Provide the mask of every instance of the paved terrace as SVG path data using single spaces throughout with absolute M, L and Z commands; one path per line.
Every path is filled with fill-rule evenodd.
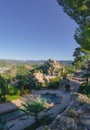
M 58 89 L 60 90 L 46 90 L 32 91 L 32 94 L 35 95 L 45 94 L 46 93 L 55 94 L 59 97 L 61 98 L 59 103 L 54 105 L 52 108 L 47 111 L 47 114 L 53 114 L 55 117 L 58 113 L 62 112 L 62 111 L 66 106 L 70 104 L 70 92 L 66 92 L 62 90 Z M 13 124 L 14 124 L 16 125 L 12 128 L 10 129 L 13 130 L 21 130 L 34 123 L 35 119 L 33 118 L 35 117 L 29 116 L 30 117 L 25 120 L 21 121 L 20 122 L 20 118 L 13 120 L 9 121 L 8 124 L 9 126 Z M 22 102 L 23 102 L 29 97 L 23 97 L 17 100 L 15 100 L 11 102 L 3 104 L 0 104 L 0 113 L 2 113 L 14 110 L 18 107 L 21 107 Z M 73 85 L 73 81 L 70 82 L 73 87 L 76 87 L 76 85 L 78 89 L 79 83 L 78 84 L 76 83 L 75 85 L 75 80 Z M 45 114 L 45 112 L 41 112 L 41 116 L 43 114 Z

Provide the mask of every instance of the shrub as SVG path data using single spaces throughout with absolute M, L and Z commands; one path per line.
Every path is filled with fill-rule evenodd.
M 57 89 L 59 85 L 59 83 L 55 82 L 50 82 L 48 85 L 48 87 L 53 89 Z
M 90 84 L 89 84 L 85 87 L 84 92 L 84 94 L 89 95 L 90 93 Z
M 40 82 L 39 83 L 38 81 L 37 86 L 35 86 L 36 91 L 37 90 L 41 89 L 44 85 L 44 83 Z
M 10 96 L 15 95 L 16 95 L 17 91 L 13 88 L 12 87 L 9 91 L 9 95 L 12 95 Z
M 38 114 L 47 107 L 45 106 L 46 102 L 45 101 L 40 99 L 39 97 L 37 100 L 33 101 L 32 100 L 27 103 L 23 104 L 22 104 L 24 108 L 23 109 L 19 109 L 21 110 L 27 114 L 28 115 L 36 116 L 35 117 L 35 123 L 38 127 L 39 123 L 39 119 Z
M 70 91 L 70 86 L 71 88 L 70 84 L 66 84 L 65 87 L 66 91 Z
M 67 116 L 72 117 L 70 118 L 78 117 L 79 116 L 77 111 L 76 111 L 72 109 L 71 109 L 67 111 Z
M 78 92 L 84 94 L 85 89 L 87 85 L 87 83 L 82 83 L 79 88 Z
M 16 95 L 17 91 L 15 87 L 10 85 L 8 87 L 8 94 L 12 96 L 12 95 Z
M 6 102 L 6 96 L 1 96 L 0 102 L 1 101 L 2 102 Z
M 53 117 L 49 115 L 46 115 L 42 116 L 39 120 L 40 125 L 48 125 L 53 121 Z
M 53 80 L 52 78 L 48 85 L 49 88 L 57 89 L 59 87 L 60 79 L 59 77 L 55 77 Z
M 17 94 L 15 95 L 11 95 L 13 96 L 8 95 L 6 99 L 7 101 L 11 101 L 19 98 L 21 96 Z
M 26 89 L 22 92 L 25 94 L 29 94 L 30 92 L 30 90 L 28 89 Z
M 67 75 L 67 72 L 66 72 L 62 74 L 63 79 L 66 79 Z
M 78 92 L 84 94 L 88 95 L 86 96 L 90 95 L 90 84 L 84 83 L 82 83 L 79 88 Z

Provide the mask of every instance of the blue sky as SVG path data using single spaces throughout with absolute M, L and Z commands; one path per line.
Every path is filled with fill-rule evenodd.
M 50 58 L 60 60 L 72 60 L 73 58 L 73 52 L 74 50 L 78 45 L 73 38 L 75 29 L 77 26 L 73 20 L 71 20 L 69 16 L 63 12 L 62 8 L 58 5 L 57 0 L 4 0 L 0 1 L 0 58 L 5 59 L 16 59 L 31 60 L 48 59 Z

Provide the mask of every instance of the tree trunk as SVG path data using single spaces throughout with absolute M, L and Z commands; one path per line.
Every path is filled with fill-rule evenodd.
M 35 119 L 36 127 L 40 126 L 39 125 L 39 121 L 37 113 L 35 116 Z

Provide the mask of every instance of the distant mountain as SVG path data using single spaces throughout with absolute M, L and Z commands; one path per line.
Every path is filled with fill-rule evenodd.
M 34 64 L 42 64 L 47 60 L 28 60 L 30 61 L 25 61 L 25 63 Z M 56 61 L 59 62 L 64 65 L 71 65 L 72 64 L 72 60 L 61 60 L 59 61 L 60 60 Z
M 60 60 L 59 62 L 64 65 L 68 65 L 68 66 L 72 64 L 72 60 Z
M 28 64 L 33 65 L 38 64 L 42 64 L 47 60 L 25 60 L 27 61 L 23 60 L 19 60 L 7 59 L 0 59 L 0 64 L 5 65 L 9 64 L 7 65 L 15 64 Z M 70 60 L 61 60 L 59 61 L 58 59 L 58 63 L 59 62 L 62 64 L 67 65 L 71 65 L 72 61 Z

